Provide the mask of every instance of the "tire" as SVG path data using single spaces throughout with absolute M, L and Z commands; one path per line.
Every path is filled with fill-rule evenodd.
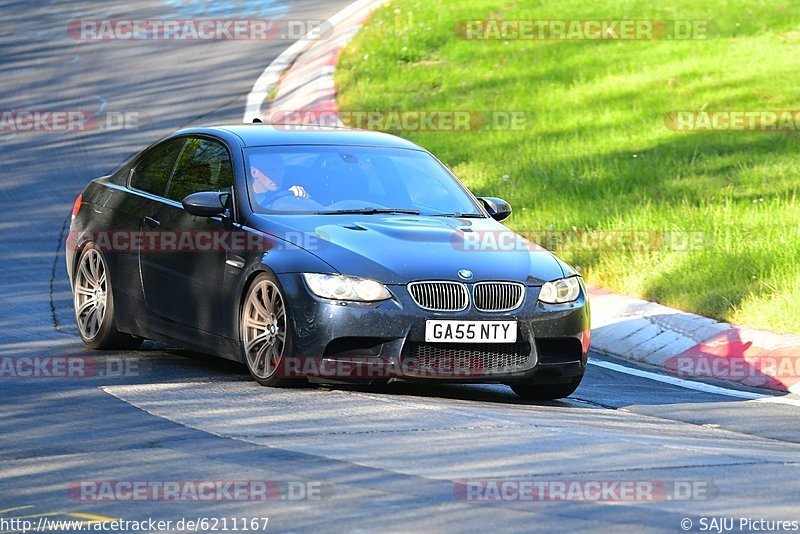
M 142 338 L 119 332 L 115 324 L 115 311 L 113 293 L 106 260 L 94 244 L 90 243 L 84 247 L 77 262 L 73 281 L 73 299 L 76 322 L 81 339 L 86 346 L 95 350 L 118 349 L 134 349 L 142 343 Z
M 567 397 L 573 393 L 577 389 L 581 382 L 583 375 L 582 374 L 573 378 L 569 382 L 563 383 L 554 383 L 534 384 L 531 380 L 517 382 L 509 385 L 513 391 L 520 397 L 526 400 L 555 400 Z
M 246 291 L 240 307 L 239 321 L 240 343 L 243 358 L 253 379 L 262 386 L 275 387 L 304 387 L 308 381 L 303 378 L 288 378 L 280 374 L 281 364 L 285 355 L 291 354 L 293 340 L 289 311 L 286 307 L 283 293 L 276 278 L 264 272 L 254 278 Z

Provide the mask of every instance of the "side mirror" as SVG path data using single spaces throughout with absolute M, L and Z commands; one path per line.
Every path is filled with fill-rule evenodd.
M 201 217 L 211 217 L 221 214 L 226 211 L 226 207 L 223 201 L 222 197 L 225 193 L 204 191 L 191 194 L 185 197 L 182 201 L 183 208 L 190 214 Z
M 483 204 L 490 216 L 497 221 L 501 221 L 506 219 L 512 214 L 512 209 L 508 202 L 496 197 L 478 197 Z

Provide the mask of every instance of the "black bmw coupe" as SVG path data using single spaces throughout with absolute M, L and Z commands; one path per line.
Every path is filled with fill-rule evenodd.
M 549 252 L 515 234 L 499 222 L 511 215 L 510 205 L 495 197 L 474 197 L 444 165 L 421 147 L 392 135 L 341 128 L 287 131 L 256 124 L 183 129 L 148 147 L 110 175 L 93 180 L 74 203 L 66 257 L 79 332 L 86 345 L 94 349 L 133 348 L 148 338 L 242 362 L 256 381 L 265 386 L 293 386 L 309 382 L 368 382 L 400 379 L 506 383 L 524 399 L 554 399 L 571 395 L 583 377 L 589 349 L 589 306 L 583 282 L 576 271 Z

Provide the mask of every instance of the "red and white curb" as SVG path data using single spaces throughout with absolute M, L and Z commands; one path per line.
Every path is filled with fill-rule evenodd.
M 592 312 L 592 347 L 601 352 L 662 368 L 669 374 L 676 377 L 727 380 L 747 386 L 800 393 L 800 337 L 739 327 L 644 300 L 615 294 L 602 288 L 592 287 L 590 293 Z
M 342 9 L 320 26 L 331 27 L 332 32 L 323 39 L 317 37 L 318 33 L 312 30 L 277 57 L 263 72 L 248 95 L 243 121 L 248 124 L 258 117 L 268 123 L 271 116 L 276 113 L 301 111 L 306 112 L 330 111 L 333 115 L 338 115 L 335 98 L 336 94 L 333 75 L 339 52 L 352 38 L 371 13 L 383 4 L 383 0 L 358 0 Z M 265 103 L 268 96 L 277 85 L 277 93 L 265 110 Z
M 590 294 L 592 313 L 592 347 L 601 353 L 654 366 L 663 370 L 670 379 L 689 383 L 682 379 L 720 380 L 783 392 L 800 393 L 800 336 L 783 335 L 739 327 L 637 298 L 622 296 L 601 288 L 591 287 Z M 303 124 L 304 114 L 314 124 L 318 124 L 320 115 L 324 114 L 327 124 L 339 124 L 334 72 L 340 51 L 352 38 L 367 18 L 383 2 L 371 0 L 360 0 L 349 5 L 326 22 L 333 27 L 333 34 L 324 40 L 312 38 L 313 31 L 284 52 L 265 70 L 248 96 L 244 123 L 259 117 L 267 123 L 277 116 L 280 123 L 287 114 L 292 114 L 292 124 Z M 700 383 L 694 389 L 724 391 L 718 387 Z M 275 97 L 265 106 L 266 99 L 276 86 Z M 760 394 L 741 392 L 748 398 L 759 398 Z

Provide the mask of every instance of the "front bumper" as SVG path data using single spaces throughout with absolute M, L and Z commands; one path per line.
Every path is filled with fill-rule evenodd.
M 404 285 L 388 285 L 394 298 L 378 303 L 337 302 L 319 298 L 311 294 L 299 274 L 285 274 L 278 277 L 284 293 L 292 322 L 293 338 L 290 353 L 285 355 L 282 370 L 288 376 L 307 376 L 333 382 L 369 382 L 388 378 L 425 379 L 465 382 L 492 382 L 509 383 L 522 379 L 546 382 L 564 381 L 584 373 L 589 349 L 589 306 L 584 292 L 577 301 L 563 305 L 548 305 L 538 302 L 539 287 L 527 287 L 522 306 L 510 312 L 479 312 L 472 305 L 460 312 L 434 312 L 420 309 Z M 517 344 L 425 343 L 425 323 L 427 319 L 480 320 L 516 320 L 519 327 Z

